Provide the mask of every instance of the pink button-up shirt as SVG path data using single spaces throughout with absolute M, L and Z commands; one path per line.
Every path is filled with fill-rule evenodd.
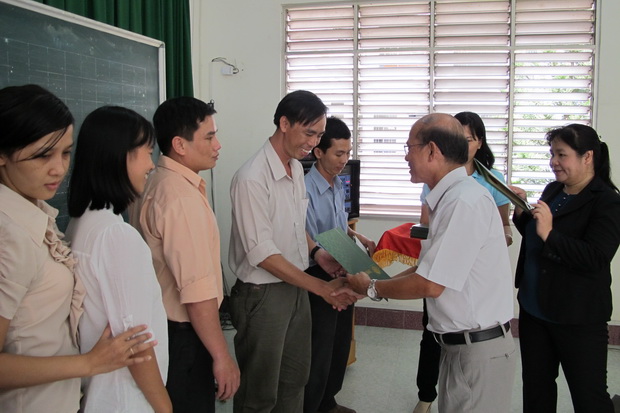
M 201 177 L 189 169 L 168 157 L 162 156 L 155 171 L 150 176 L 140 201 L 132 211 L 131 223 L 140 231 L 150 248 L 157 277 L 161 287 L 163 300 L 168 319 L 177 322 L 186 322 L 190 321 L 184 304 L 204 301 L 217 298 L 219 306 L 223 299 L 223 284 L 220 260 L 220 237 L 216 220 L 205 193 L 205 182 Z

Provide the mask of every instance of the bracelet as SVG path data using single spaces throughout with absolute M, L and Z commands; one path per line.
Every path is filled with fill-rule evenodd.
M 315 260 L 315 256 L 318 250 L 322 248 L 318 245 L 316 245 L 311 251 L 309 255 L 310 259 Z

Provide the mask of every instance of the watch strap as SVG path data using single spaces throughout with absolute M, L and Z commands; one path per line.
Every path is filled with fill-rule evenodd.
M 318 250 L 322 248 L 318 245 L 316 245 L 311 251 L 309 255 L 310 259 L 315 260 L 315 256 Z
M 368 295 L 371 300 L 376 301 L 380 301 L 383 299 L 379 297 L 376 289 L 375 286 L 377 280 L 375 279 L 371 279 L 368 289 L 369 291 L 373 291 L 373 293 L 374 297 L 370 295 Z

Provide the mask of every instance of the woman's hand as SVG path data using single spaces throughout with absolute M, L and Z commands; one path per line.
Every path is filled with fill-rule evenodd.
M 540 200 L 534 205 L 534 210 L 531 211 L 534 219 L 536 220 L 536 231 L 539 237 L 544 241 L 546 241 L 548 236 L 552 229 L 552 221 L 553 217 L 549 207 L 545 202 Z
M 115 337 L 112 336 L 109 324 L 103 332 L 102 336 L 90 352 L 85 355 L 88 361 L 90 376 L 109 372 L 124 367 L 144 362 L 150 360 L 151 356 L 136 357 L 135 355 L 149 348 L 153 347 L 158 343 L 154 340 L 147 343 L 145 341 L 152 337 L 151 333 L 140 333 L 147 329 L 146 325 L 137 326 L 129 329 Z
M 509 184 L 509 188 L 517 195 L 522 199 L 527 201 L 527 196 L 526 191 L 519 187 L 510 185 Z
M 519 197 L 527 202 L 527 195 L 526 191 L 519 187 L 515 186 L 509 185 L 509 188 Z M 520 216 L 523 211 L 524 210 L 515 205 L 514 214 L 516 217 Z

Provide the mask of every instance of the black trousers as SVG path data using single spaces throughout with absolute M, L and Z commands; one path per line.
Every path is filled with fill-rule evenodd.
M 523 392 L 523 413 L 555 413 L 557 408 L 557 387 L 556 382 L 561 364 L 569 388 L 573 405 L 576 413 L 613 413 L 614 408 L 607 390 L 607 363 L 608 329 L 606 323 L 582 325 L 561 325 L 538 319 L 521 309 L 519 317 L 519 333 L 522 364 Z
M 428 315 L 425 298 L 423 301 L 423 333 L 420 345 L 420 351 L 416 381 L 418 389 L 418 399 L 425 402 L 433 402 L 437 397 L 437 391 L 436 389 L 438 381 L 441 352 L 441 347 L 436 341 L 431 332 L 427 329 L 428 319 Z
M 169 367 L 166 387 L 170 396 L 175 413 L 215 413 L 215 383 L 213 373 L 213 359 L 195 332 L 190 323 L 181 323 L 168 321 L 169 351 Z
M 312 321 L 312 341 L 311 364 L 309 379 L 304 392 L 304 413 L 313 413 L 327 411 L 336 406 L 335 395 L 341 390 L 348 360 L 352 336 L 353 306 L 349 306 L 346 310 L 340 312 L 334 309 L 319 296 L 309 293 Z M 316 265 L 305 270 L 308 274 L 327 281 L 331 281 L 332 277 Z

